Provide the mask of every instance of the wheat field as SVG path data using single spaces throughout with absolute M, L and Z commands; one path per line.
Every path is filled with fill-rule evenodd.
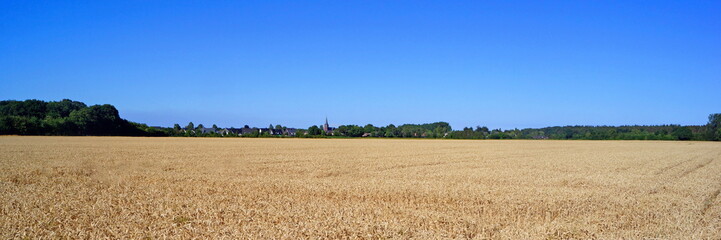
M 100 137 L 30 137 L 4 136 L 0 141 L 0 239 L 68 238 L 99 239 L 137 238 L 287 239 L 378 239 L 382 238 L 421 239 L 638 239 L 649 238 L 672 239 L 721 239 L 721 142 L 605 141 L 534 141 L 357 139 L 146 138 Z

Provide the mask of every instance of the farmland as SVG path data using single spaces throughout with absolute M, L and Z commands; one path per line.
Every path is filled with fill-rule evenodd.
M 721 237 L 721 143 L 715 142 L 646 141 L 417 140 L 397 139 L 307 139 L 60 137 L 26 137 L 4 136 L 0 141 L 0 238 L 224 238 L 327 239 L 350 238 L 482 239 L 489 238 L 563 239 L 572 238 L 627 238 L 712 239 Z

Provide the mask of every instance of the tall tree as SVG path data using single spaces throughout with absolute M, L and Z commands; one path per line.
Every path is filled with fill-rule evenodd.
M 707 130 L 707 140 L 717 141 L 721 140 L 721 113 L 717 113 L 713 114 L 710 114 L 708 118 L 709 120 L 706 126 Z
M 308 135 L 316 136 L 318 135 L 322 135 L 322 129 L 320 127 L 313 125 L 308 128 Z
M 376 126 L 375 128 L 372 124 L 368 124 L 364 126 L 364 129 L 363 127 L 364 132 L 368 133 L 372 133 L 372 132 L 376 131 Z
M 386 131 L 384 137 L 398 137 L 398 132 L 396 126 L 392 124 L 390 124 L 386 127 Z

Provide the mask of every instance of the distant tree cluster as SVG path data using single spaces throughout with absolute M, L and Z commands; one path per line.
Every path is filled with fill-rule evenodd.
M 466 127 L 461 130 L 453 131 L 447 122 L 439 122 L 428 124 L 405 124 L 398 127 L 392 124 L 384 127 L 376 127 L 370 124 L 363 127 L 356 125 L 341 125 L 330 134 L 323 132 L 320 126 L 311 126 L 308 130 L 308 135 L 315 136 L 324 136 L 329 135 L 351 137 L 359 137 L 363 136 L 372 137 L 401 138 L 439 138 L 462 139 L 553 139 L 576 140 L 708 140 L 717 141 L 721 140 L 721 114 L 710 114 L 708 125 L 702 126 L 662 125 L 648 126 L 567 126 L 503 130 L 499 129 L 491 130 L 486 126 Z
M 499 129 L 489 131 L 487 127 L 465 128 L 461 131 L 455 131 L 450 134 L 448 138 L 463 139 L 536 139 L 587 140 L 711 140 L 706 135 L 705 126 L 658 125 L 660 126 L 570 126 L 520 129 L 507 130 L 503 131 Z
M 37 100 L 16 101 L 10 100 L 0 102 L 0 134 L 37 135 L 105 135 L 128 136 L 141 136 L 152 135 L 144 130 L 142 124 L 135 124 L 121 118 L 116 108 L 110 104 L 88 106 L 81 102 L 66 99 L 56 102 L 48 102 Z
M 405 124 L 397 127 L 391 123 L 387 126 L 378 127 L 368 124 L 362 127 L 358 125 L 341 125 L 329 133 L 323 131 L 322 126 L 310 126 L 307 131 L 307 137 L 327 136 L 346 137 L 376 137 L 399 138 L 442 138 L 452 131 L 451 126 L 445 122 L 434 122 L 436 123 L 420 124 Z
M 206 128 L 203 124 L 199 124 L 196 126 L 193 122 L 189 122 L 185 127 L 181 127 L 177 122 L 172 128 L 154 127 L 157 131 L 162 131 L 166 136 L 185 137 L 294 137 L 298 129 L 285 127 L 279 124 L 276 125 L 270 124 L 268 128 L 264 128 L 250 127 L 249 125 L 245 125 L 241 128 L 237 128 L 233 127 L 225 128 L 220 127 L 216 124 L 212 124 L 211 128 Z
M 536 136 L 545 136 L 551 139 L 572 139 L 595 140 L 703 140 L 703 135 L 700 133 L 704 130 L 702 126 L 661 125 L 662 126 L 621 126 L 617 127 L 603 126 L 579 126 L 551 127 L 536 129 L 530 129 L 521 131 L 523 136 L 532 138 Z

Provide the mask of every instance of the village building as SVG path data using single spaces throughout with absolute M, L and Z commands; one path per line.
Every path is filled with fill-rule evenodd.
M 269 128 L 252 128 L 245 126 L 247 127 L 239 128 L 224 128 L 220 129 L 206 128 L 200 128 L 193 131 L 194 132 L 205 134 L 212 133 L 217 133 L 225 136 L 226 135 L 233 134 L 241 136 L 246 135 L 255 134 L 253 133 L 261 134 L 266 133 L 269 135 L 278 136 L 282 135 L 291 136 L 296 136 L 297 130 L 296 128 L 285 128 L 281 129 Z M 333 128 L 328 128 L 332 131 Z
M 241 135 L 243 134 L 242 130 L 244 130 L 241 128 L 224 128 L 220 130 L 217 132 L 223 135 L 234 134 Z
M 203 134 L 213 133 L 217 133 L 218 131 L 214 128 L 201 128 L 197 129 L 197 131 Z
M 279 136 L 279 135 L 283 135 L 283 131 L 282 129 L 266 128 L 260 128 L 259 131 L 260 134 L 267 133 L 270 135 Z
M 256 128 L 245 128 L 245 127 L 240 129 L 240 133 L 238 134 L 242 135 L 251 134 L 259 130 Z
M 284 128 L 283 134 L 289 136 L 296 136 L 297 130 L 296 128 L 286 128 L 285 130 Z
M 327 117 L 326 116 L 325 122 L 322 127 L 322 129 L 326 134 L 327 135 L 333 135 L 333 131 L 337 128 L 331 127 L 330 128 L 328 121 Z

